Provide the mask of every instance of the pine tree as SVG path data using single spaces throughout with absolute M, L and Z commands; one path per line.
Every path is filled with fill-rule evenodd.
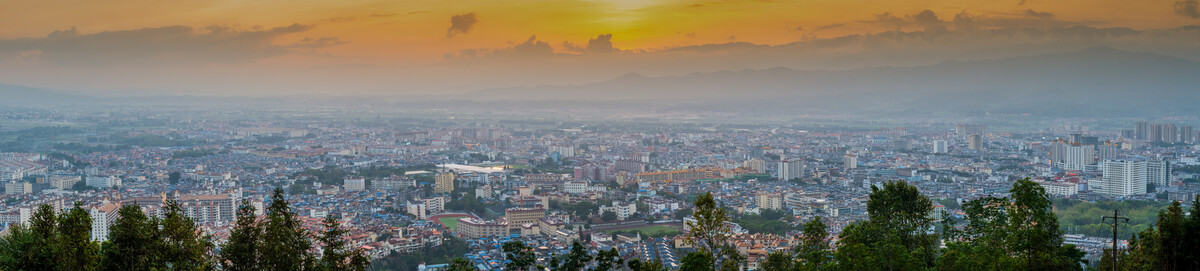
M 237 220 L 235 225 L 230 231 L 230 236 L 228 241 L 222 245 L 219 257 L 223 269 L 231 271 L 245 271 L 260 270 L 260 239 L 262 235 L 262 229 L 254 214 L 256 211 L 254 206 L 247 200 L 243 200 L 237 211 Z
M 1193 197 L 1193 201 L 1189 213 L 1190 215 L 1184 223 L 1183 237 L 1184 243 L 1180 245 L 1181 251 L 1188 252 L 1195 252 L 1200 251 L 1200 197 Z M 1200 270 L 1200 256 L 1196 253 L 1187 254 L 1181 261 L 1179 270 Z
M 814 270 L 828 270 L 833 268 L 830 262 L 831 255 L 829 241 L 828 243 L 829 234 L 826 226 L 820 217 L 816 217 L 803 225 L 800 244 L 796 248 L 796 253 L 800 260 L 796 265 L 797 269 L 803 271 Z
M 713 257 L 706 253 L 697 251 L 689 253 L 682 258 L 681 263 L 680 271 L 713 271 L 715 270 Z
M 597 266 L 592 271 L 602 271 L 619 270 L 623 270 L 624 262 L 616 248 L 611 249 L 606 251 L 600 251 L 596 257 Z
M 161 263 L 174 270 L 205 270 L 212 269 L 212 264 L 208 256 L 213 246 L 209 237 L 201 234 L 199 229 L 191 219 L 185 216 L 179 204 L 175 201 L 171 200 L 164 205 L 164 214 L 161 222 L 159 256 Z
M 666 271 L 670 269 L 664 267 L 661 262 L 656 261 L 648 262 L 642 262 L 636 258 L 629 261 L 628 266 L 630 271 Z
M 685 222 L 690 230 L 686 233 L 684 243 L 695 246 L 700 252 L 709 255 L 709 258 L 714 260 L 713 267 L 723 267 L 725 262 L 731 260 L 735 262 L 729 265 L 740 265 L 739 257 L 725 257 L 734 255 L 741 256 L 736 253 L 729 253 L 725 250 L 732 249 L 728 241 L 729 237 L 732 233 L 730 227 L 724 223 L 730 220 L 724 209 L 717 206 L 716 202 L 711 193 L 706 193 L 697 197 L 694 203 L 696 210 L 693 215 L 694 221 Z
M 158 260 L 155 256 L 159 245 L 157 222 L 147 217 L 137 205 L 125 205 L 118 210 L 119 217 L 110 228 L 109 240 L 102 245 L 103 265 L 103 270 L 149 270 L 157 267 Z
M 31 242 L 28 246 L 28 251 L 23 252 L 20 258 L 21 259 L 13 270 L 57 270 L 59 265 L 59 261 L 57 261 L 58 247 L 57 235 L 58 229 L 58 219 L 52 206 L 48 204 L 43 204 L 32 214 L 28 231 L 32 235 Z
M 263 230 L 262 245 L 259 250 L 261 254 L 260 267 L 264 270 L 277 270 L 281 271 L 306 270 L 312 269 L 313 263 L 310 253 L 311 245 L 306 231 L 295 213 L 290 209 L 288 201 L 284 197 L 284 192 L 282 188 L 276 188 L 267 207 Z
M 447 268 L 447 271 L 477 271 L 479 270 L 470 263 L 470 262 L 465 259 L 459 257 L 451 260 L 450 264 Z
M 26 266 L 30 263 L 29 257 L 33 255 L 35 250 L 31 248 L 36 240 L 34 233 L 27 227 L 21 224 L 17 224 L 10 227 L 7 235 L 0 238 L 0 270 L 32 270 Z
M 76 202 L 75 206 L 60 216 L 57 230 L 58 248 L 59 270 L 95 270 L 99 268 L 99 245 L 91 240 L 92 221 L 89 213 L 80 207 L 81 202 Z
M 588 254 L 586 249 L 579 241 L 575 241 L 572 246 L 570 251 L 564 258 L 561 270 L 581 270 L 592 260 L 592 256 Z
M 520 241 L 510 241 L 502 245 L 502 250 L 504 251 L 506 258 L 509 262 L 505 265 L 505 270 L 519 271 L 526 270 L 534 270 L 536 262 L 536 256 L 526 244 Z
M 791 271 L 795 265 L 795 260 L 792 254 L 786 251 L 775 251 L 768 254 L 765 262 L 759 266 L 762 271 Z
M 331 215 L 324 217 L 323 224 L 326 229 L 318 238 L 320 242 L 324 244 L 322 256 L 319 263 L 321 270 L 364 270 L 370 266 L 365 262 L 361 260 L 365 258 L 363 251 L 355 249 L 347 249 L 345 240 L 343 240 L 346 231 L 341 228 L 337 220 Z

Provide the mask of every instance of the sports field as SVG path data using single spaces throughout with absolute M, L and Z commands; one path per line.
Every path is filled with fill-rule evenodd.
M 465 217 L 443 217 L 437 219 L 440 223 L 450 230 L 455 231 L 457 226 L 458 220 Z

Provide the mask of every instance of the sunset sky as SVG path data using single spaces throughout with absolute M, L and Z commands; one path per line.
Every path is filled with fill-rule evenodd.
M 261 1 L 193 0 L 81 1 L 47 0 L 39 1 L 0 1 L 0 83 L 79 91 L 124 94 L 186 94 L 371 93 L 375 94 L 450 93 L 495 87 L 596 82 L 631 73 L 660 76 L 727 70 L 785 67 L 797 69 L 843 69 L 887 65 L 923 65 L 948 60 L 969 60 L 1072 50 L 1102 45 L 1128 50 L 1149 51 L 1195 60 L 1200 56 L 1200 4 L 1195 0 L 1015 0 L 1011 1 L 707 0 L 403 1 L 357 1 L 267 0 Z

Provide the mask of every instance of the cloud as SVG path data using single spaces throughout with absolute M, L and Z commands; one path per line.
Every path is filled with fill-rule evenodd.
M 305 49 L 315 49 L 327 47 L 349 43 L 344 41 L 337 37 L 333 37 L 311 38 L 306 37 L 300 41 L 289 45 L 290 48 Z
M 1054 14 L 1050 12 L 1039 12 L 1032 9 L 1028 9 L 1024 11 L 1024 15 L 1027 17 L 1034 18 L 1039 18 L 1044 19 L 1053 18 Z
M 612 34 L 603 34 L 594 39 L 590 39 L 586 48 L 589 53 L 594 53 L 607 54 L 616 52 L 620 51 L 614 47 L 611 40 L 613 36 Z
M 220 63 L 250 62 L 260 59 L 280 55 L 288 52 L 292 45 L 278 45 L 273 43 L 276 38 L 283 35 L 302 32 L 312 29 L 309 25 L 294 24 L 292 25 L 266 29 L 240 30 L 225 26 L 211 26 L 201 29 L 180 25 L 82 34 L 74 27 L 49 33 L 46 37 L 7 39 L 0 40 L 0 56 L 11 55 L 23 55 L 35 50 L 40 60 L 62 64 L 107 65 L 142 64 L 159 64 Z M 330 44 L 327 40 L 322 43 L 300 44 L 309 48 Z
M 875 15 L 875 19 L 871 21 L 866 21 L 868 22 L 885 25 L 894 26 L 898 28 L 907 22 L 904 19 L 894 16 L 889 12 L 884 13 Z
M 978 29 L 978 28 L 975 22 L 975 16 L 970 14 L 964 10 L 959 13 L 955 15 L 953 22 L 955 26 L 955 31 L 973 31 Z
M 536 35 L 532 35 L 523 42 L 507 48 L 490 48 L 461 50 L 458 55 L 459 60 L 460 59 L 506 58 L 539 58 L 552 57 L 556 55 L 553 48 L 548 42 L 542 41 L 537 39 Z
M 446 38 L 452 38 L 459 34 L 467 34 L 478 21 L 475 13 L 471 12 L 472 13 L 468 13 L 457 15 L 451 16 L 451 26 L 447 29 Z
M 942 22 L 932 10 L 926 9 L 916 14 L 908 17 L 918 24 L 937 24 Z
M 1200 1 L 1196 0 L 1182 0 L 1174 3 L 1173 7 L 1176 14 L 1187 17 L 1192 18 L 1200 18 Z
M 819 28 L 815 31 L 820 31 L 837 28 L 844 26 L 846 25 L 843 23 L 834 23 L 836 24 L 825 25 L 818 27 Z
M 912 15 L 907 15 L 902 18 L 887 12 L 880 14 L 876 14 L 872 20 L 858 21 L 861 23 L 880 25 L 895 28 L 895 30 L 899 30 L 906 26 L 916 26 L 924 28 L 926 31 L 945 32 L 946 28 L 946 23 L 939 18 L 932 10 L 926 9 Z

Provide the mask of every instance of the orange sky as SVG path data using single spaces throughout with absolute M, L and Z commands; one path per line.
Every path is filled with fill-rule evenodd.
M 528 1 L 441 1 L 187 0 L 81 1 L 0 1 L 0 69 L 29 69 L 44 72 L 65 68 L 108 88 L 148 88 L 168 86 L 160 83 L 140 85 L 110 75 L 87 74 L 89 70 L 112 65 L 131 73 L 160 66 L 171 66 L 176 77 L 181 73 L 201 73 L 225 76 L 250 72 L 279 77 L 298 74 L 379 73 L 362 77 L 336 77 L 332 79 L 380 81 L 369 88 L 389 86 L 388 81 L 375 79 L 427 69 L 428 65 L 454 66 L 454 59 L 470 58 L 462 50 L 473 50 L 481 56 L 517 46 L 534 36 L 560 54 L 582 54 L 590 39 L 609 33 L 614 47 L 624 51 L 625 66 L 638 66 L 645 62 L 695 59 L 653 59 L 652 53 L 675 47 L 736 42 L 777 45 L 891 31 L 911 32 L 944 29 L 958 31 L 966 28 L 956 16 L 973 19 L 981 29 L 1070 27 L 1127 28 L 1138 30 L 1170 29 L 1200 24 L 1193 0 L 1010 0 L 921 1 L 837 0 L 554 0 Z M 45 40 L 52 32 L 76 29 L 68 34 L 77 36 L 171 26 L 188 27 L 172 35 L 151 37 L 152 33 L 129 33 L 129 39 L 117 34 L 97 45 L 82 37 L 65 49 Z M 140 61 L 116 64 L 139 56 L 119 48 L 137 48 L 143 44 L 120 45 L 124 41 L 148 43 L 179 38 L 181 34 L 194 39 L 187 42 L 205 44 L 214 36 L 223 37 L 210 44 L 193 48 L 175 43 L 146 50 L 155 54 Z M 54 86 L 48 78 L 31 72 L 20 76 L 0 77 L 0 82 Z M 452 32 L 451 16 L 473 14 L 476 21 Z M 488 74 L 484 64 L 465 68 L 441 67 L 440 76 L 462 70 Z M 130 56 L 115 59 L 91 55 L 110 47 Z M 764 68 L 778 63 L 726 65 L 713 64 L 710 68 Z M 271 85 L 273 81 L 230 77 L 231 81 L 263 86 Z M 579 79 L 592 80 L 626 72 L 655 73 L 650 71 L 627 69 Z M 389 69 L 326 70 L 322 67 L 382 67 Z M 536 69 L 596 62 L 546 63 Z M 932 12 L 937 22 L 922 21 L 921 12 Z M 232 55 L 244 57 L 227 61 L 205 61 Z M 536 84 L 539 80 L 517 80 L 506 84 Z M 662 68 L 664 75 L 691 71 Z M 209 54 L 187 56 L 198 50 L 215 50 Z M 608 57 L 596 61 L 607 63 L 618 61 Z M 231 34 L 205 36 L 220 31 Z

